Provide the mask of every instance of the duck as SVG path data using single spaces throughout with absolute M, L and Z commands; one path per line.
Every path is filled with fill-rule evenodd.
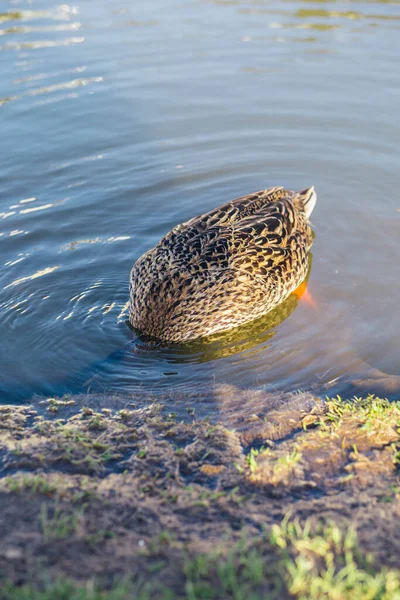
M 158 244 L 140 257 L 133 266 L 130 275 L 129 323 L 142 336 L 168 343 L 184 343 L 238 327 L 271 312 L 302 284 L 307 274 L 313 235 L 309 220 L 317 200 L 314 186 L 298 192 L 279 187 L 273 187 L 242 196 L 176 226 L 161 239 Z

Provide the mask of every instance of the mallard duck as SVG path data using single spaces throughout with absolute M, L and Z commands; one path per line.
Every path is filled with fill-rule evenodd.
M 250 194 L 231 201 L 211 211 L 176 226 L 160 240 L 158 244 L 138 259 L 131 270 L 129 319 L 132 326 L 146 336 L 168 342 L 184 342 L 233 328 L 268 313 L 287 298 L 305 279 L 308 267 L 308 254 L 313 241 L 309 220 L 317 198 L 313 187 L 297 192 L 275 187 Z

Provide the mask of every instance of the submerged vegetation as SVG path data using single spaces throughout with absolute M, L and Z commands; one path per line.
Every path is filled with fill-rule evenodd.
M 400 522 L 400 405 L 370 396 L 349 401 L 338 398 L 324 401 L 305 395 L 293 395 L 283 400 L 279 411 L 259 412 L 233 429 L 189 416 L 184 423 L 154 404 L 140 410 L 128 405 L 122 410 L 96 410 L 82 405 L 82 398 L 51 399 L 29 407 L 0 407 L 1 478 L 0 483 L 1 526 L 0 571 L 1 583 L 0 600 L 84 600 L 253 599 L 400 600 L 400 541 L 396 536 Z

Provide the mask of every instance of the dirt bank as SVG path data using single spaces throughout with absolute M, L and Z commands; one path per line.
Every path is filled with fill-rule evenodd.
M 28 407 L 0 406 L 0 557 L 1 599 L 119 598 L 258 599 L 271 598 L 400 599 L 400 427 L 400 405 L 371 397 L 350 402 L 337 400 L 323 401 L 304 394 L 290 396 L 276 408 L 251 413 L 230 428 L 203 420 L 197 421 L 190 410 L 185 423 L 156 405 L 137 410 L 128 404 L 121 410 L 93 410 L 93 398 L 50 399 Z

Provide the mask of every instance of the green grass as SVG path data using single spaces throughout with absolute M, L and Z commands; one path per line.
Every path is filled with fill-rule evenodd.
M 199 554 L 193 558 L 187 558 L 184 564 L 185 586 L 185 593 L 182 597 L 188 600 L 225 600 L 231 598 L 235 600 L 256 600 L 278 598 L 283 583 L 271 562 L 260 548 L 249 548 L 244 540 L 226 553 L 220 550 L 207 554 Z
M 274 525 L 269 533 L 259 538 L 248 539 L 244 537 L 230 549 L 228 538 L 214 552 L 183 555 L 182 576 L 175 592 L 152 582 L 151 572 L 141 578 L 148 581 L 146 585 L 132 585 L 125 581 L 108 591 L 103 590 L 92 582 L 84 587 L 68 581 L 57 581 L 46 585 L 40 590 L 27 586 L 19 587 L 9 584 L 0 589 L 0 600 L 214 600 L 281 600 L 286 597 L 301 600 L 400 600 L 400 571 L 387 569 L 376 569 L 372 555 L 363 555 L 358 546 L 356 533 L 350 528 L 344 531 L 337 524 L 308 521 L 304 524 L 287 518 L 279 525 Z M 57 516 L 56 531 L 60 528 L 61 516 Z M 47 520 L 46 526 L 55 526 Z
M 39 474 L 18 474 L 4 478 L 4 483 L 7 489 L 11 492 L 22 494 L 23 493 L 30 492 L 34 494 L 40 494 L 51 495 L 58 491 L 59 488 L 55 482 L 51 482 L 45 475 Z
M 75 510 L 71 515 L 57 508 L 54 509 L 52 516 L 49 515 L 49 511 L 46 504 L 42 504 L 40 515 L 40 523 L 43 535 L 45 541 L 49 541 L 63 539 L 69 536 L 77 531 L 81 522 L 83 513 L 83 509 Z
M 41 591 L 30 586 L 26 586 L 19 588 L 12 585 L 7 585 L 0 589 L 0 600 L 135 600 L 150 600 L 150 596 L 145 593 L 136 594 L 127 584 L 120 585 L 109 591 L 105 591 L 90 585 L 84 588 L 76 585 L 72 582 L 66 581 L 59 581 L 48 585 Z
M 395 418 L 400 428 L 400 402 L 390 402 L 386 399 L 377 398 L 373 395 L 369 395 L 365 398 L 356 397 L 348 400 L 343 399 L 339 396 L 335 398 L 327 399 L 327 403 L 326 412 L 323 418 L 323 424 L 330 422 L 336 425 L 342 421 L 345 416 L 355 416 L 359 419 L 364 421 L 366 429 L 373 427 L 379 420 L 385 422 L 389 419 Z
M 313 530 L 309 521 L 303 526 L 297 521 L 284 520 L 282 524 L 273 526 L 270 541 L 281 549 L 281 569 L 287 582 L 289 592 L 298 600 L 400 600 L 400 571 L 386 569 L 376 571 L 372 555 L 363 555 L 358 548 L 356 533 L 350 528 L 344 532 L 333 522 L 324 525 L 320 524 Z
M 257 459 L 258 456 L 263 453 L 266 452 L 263 446 L 259 449 L 253 448 L 252 447 L 246 457 L 246 461 L 251 473 L 255 473 L 258 468 Z
M 186 583 L 185 588 L 187 600 L 209 600 L 231 598 L 235 600 L 269 600 L 273 598 L 289 597 L 299 600 L 400 600 L 400 571 L 374 568 L 374 561 L 372 556 L 362 554 L 359 549 L 355 532 L 350 529 L 344 532 L 333 522 L 313 526 L 310 520 L 303 525 L 298 522 L 286 519 L 279 525 L 274 525 L 268 540 L 262 540 L 251 546 L 241 543 L 227 554 L 199 555 L 185 564 Z

